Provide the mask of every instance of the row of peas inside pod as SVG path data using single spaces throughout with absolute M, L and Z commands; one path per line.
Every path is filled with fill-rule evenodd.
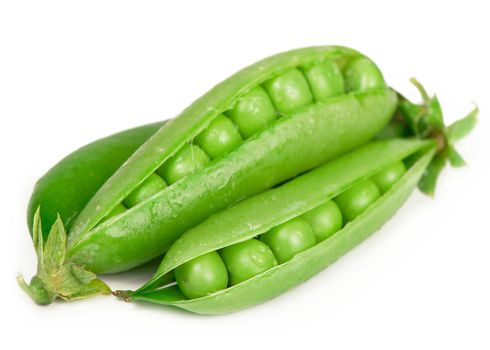
M 287 116 L 296 111 L 318 102 L 326 101 L 334 97 L 355 91 L 362 91 L 385 86 L 383 77 L 377 66 L 369 59 L 363 56 L 350 61 L 342 70 L 334 61 L 326 59 L 321 62 L 290 69 L 253 88 L 249 92 L 238 98 L 234 106 L 213 119 L 209 126 L 193 139 L 180 148 L 177 153 L 165 162 L 138 187 L 132 192 L 106 216 L 104 220 L 120 214 L 187 176 L 198 169 L 205 167 L 212 160 L 218 158 L 234 150 L 245 140 L 255 135 L 283 116 Z
M 372 177 L 357 184 L 316 208 L 298 217 L 292 219 L 273 228 L 260 236 L 226 247 L 218 251 L 213 251 L 193 259 L 176 268 L 174 272 L 176 282 L 179 288 L 186 298 L 198 298 L 240 283 L 249 279 L 291 259 L 296 255 L 327 239 L 340 230 L 344 225 L 353 220 L 377 200 L 397 182 L 407 170 L 403 161 L 398 161 Z

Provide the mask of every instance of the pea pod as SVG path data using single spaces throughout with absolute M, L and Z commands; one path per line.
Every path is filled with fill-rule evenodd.
M 318 47 L 291 51 L 271 57 L 247 68 L 218 85 L 155 134 L 155 125 L 119 134 L 88 146 L 67 157 L 38 182 L 30 203 L 28 218 L 39 262 L 38 273 L 28 286 L 20 276 L 19 283 L 38 303 L 48 303 L 58 296 L 69 300 L 109 291 L 93 272 L 116 272 L 126 270 L 143 263 L 165 252 L 183 232 L 220 210 L 242 199 L 261 192 L 364 143 L 377 134 L 378 138 L 392 137 L 401 131 L 404 137 L 412 135 L 418 138 L 435 138 L 438 142 L 438 153 L 422 177 L 418 187 L 427 193 L 432 193 L 439 173 L 447 160 L 457 167 L 464 162 L 452 144 L 471 130 L 476 121 L 477 108 L 465 118 L 446 128 L 442 122 L 442 112 L 436 98 L 430 98 L 420 84 L 414 81 L 424 97 L 423 105 L 415 105 L 399 94 L 399 110 L 391 122 L 379 133 L 393 113 L 397 99 L 395 93 L 387 87 L 379 70 L 368 58 L 353 50 L 340 47 Z M 314 222 L 315 229 L 326 229 L 314 237 L 326 240 L 337 227 L 322 219 Z M 403 167 L 398 167 L 390 173 L 375 179 L 378 187 L 398 177 Z M 335 217 L 334 206 L 326 205 L 303 217 L 315 220 L 317 213 L 326 213 Z M 153 133 L 150 138 L 123 164 L 131 152 Z M 239 281 L 247 273 L 235 276 L 234 281 Z M 237 252 L 247 251 L 242 246 Z
M 336 260 L 375 231 L 394 214 L 417 184 L 435 152 L 435 143 L 430 141 L 408 140 L 376 141 L 353 151 L 281 186 L 247 199 L 226 210 L 212 216 L 199 225 L 190 230 L 174 243 L 165 256 L 154 278 L 136 292 L 118 294 L 125 296 L 128 300 L 143 301 L 174 306 L 198 313 L 217 314 L 231 312 L 263 302 L 280 294 L 311 277 Z M 273 267 L 245 281 L 202 297 L 186 299 L 176 284 L 157 289 L 161 283 L 160 279 L 195 258 L 217 250 L 225 248 L 261 235 L 275 227 L 300 216 L 318 207 L 357 184 L 378 173 L 391 164 L 417 154 L 417 159 L 394 185 L 362 213 L 329 238 L 297 254 L 290 260 Z
M 303 72 L 327 61 L 332 63 L 340 71 L 349 69 L 351 61 L 367 58 L 353 50 L 337 47 L 319 47 L 297 50 L 277 55 L 250 66 L 218 85 L 188 108 L 178 117 L 166 124 L 143 145 L 132 156 L 99 190 L 75 220 L 68 238 L 67 258 L 74 263 L 80 264 L 97 273 L 128 270 L 160 255 L 185 231 L 223 208 L 293 177 L 369 140 L 389 121 L 396 107 L 396 94 L 382 82 L 365 87 L 358 84 L 358 91 L 324 94 L 325 90 L 320 83 L 315 85 L 317 99 L 313 95 Z M 105 217 L 120 204 L 134 191 L 140 189 L 147 179 L 170 171 L 158 170 L 184 147 L 197 144 L 211 160 L 174 183 L 156 185 L 152 195 L 147 191 L 144 199 L 128 210 L 104 221 Z M 256 101 L 260 90 L 260 105 L 266 102 L 273 107 L 277 118 L 245 141 L 230 118 L 238 119 L 237 104 L 247 100 L 247 94 L 252 93 L 252 100 Z M 264 114 L 269 113 L 269 109 L 264 108 Z
M 41 178 L 37 181 L 28 205 L 27 218 L 29 230 L 32 235 L 34 214 L 39 206 L 41 206 L 42 229 L 45 240 L 59 213 L 65 227 L 69 231 L 74 221 L 89 200 L 112 174 L 130 157 L 133 152 L 161 127 L 162 122 L 140 126 L 108 136 L 84 146 L 65 157 L 54 166 Z

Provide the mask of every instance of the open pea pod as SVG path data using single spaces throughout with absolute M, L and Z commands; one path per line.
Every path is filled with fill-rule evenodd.
M 388 141 L 377 141 L 361 147 L 280 186 L 245 200 L 228 209 L 213 215 L 199 225 L 188 231 L 177 240 L 167 252 L 154 278 L 136 292 L 118 292 L 128 300 L 143 301 L 174 306 L 197 313 L 216 314 L 231 312 L 268 300 L 305 281 L 329 265 L 381 227 L 398 209 L 416 186 L 435 152 L 435 142 L 429 141 L 396 139 Z M 359 215 L 331 236 L 299 253 L 287 261 L 278 264 L 246 280 L 204 296 L 195 298 L 186 298 L 177 284 L 159 288 L 163 277 L 202 256 L 220 249 L 222 258 L 227 247 L 237 246 L 256 237 L 264 237 L 264 234 L 309 212 L 381 172 L 392 164 L 409 159 L 408 169 L 379 197 Z M 272 249 L 280 261 L 280 251 Z M 207 274 L 201 266 L 200 274 Z M 271 240 L 262 240 L 269 245 Z
M 130 269 L 163 254 L 180 235 L 212 214 L 242 199 L 260 192 L 316 166 L 371 139 L 390 119 L 396 107 L 396 95 L 384 82 L 379 72 L 372 62 L 356 51 L 339 47 L 317 47 L 291 51 L 271 57 L 246 68 L 215 87 L 174 119 L 167 123 L 133 154 L 91 199 L 74 222 L 68 237 L 67 259 L 96 273 L 117 272 Z M 256 125 L 248 123 L 256 115 Z M 118 212 L 107 220 L 115 208 Z M 364 79 L 365 72 L 370 79 Z

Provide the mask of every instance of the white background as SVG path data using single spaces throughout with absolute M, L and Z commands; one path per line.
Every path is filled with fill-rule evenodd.
M 11 349 L 15 344 L 39 349 L 134 348 L 248 348 L 252 346 L 273 348 L 386 349 L 490 349 L 490 239 L 489 90 L 490 70 L 488 10 L 482 2 L 376 1 L 247 1 L 241 2 L 187 1 L 2 1 L 0 8 L 0 65 L 1 219 L 1 349 Z M 340 261 L 305 284 L 269 302 L 235 314 L 217 317 L 197 316 L 167 308 L 127 304 L 108 297 L 41 307 L 32 303 L 15 284 L 15 274 L 20 271 L 29 277 L 34 272 L 35 260 L 25 222 L 26 205 L 35 180 L 65 154 L 88 142 L 119 130 L 173 116 L 214 85 L 237 70 L 268 55 L 302 46 L 337 44 L 355 47 L 375 59 L 390 84 L 409 96 L 417 96 L 407 79 L 414 75 L 432 92 L 437 92 L 449 122 L 471 110 L 473 100 L 481 107 L 480 122 L 473 134 L 458 145 L 470 166 L 443 173 L 434 200 L 416 193 L 383 229 Z M 152 271 L 106 278 L 113 288 L 137 287 Z

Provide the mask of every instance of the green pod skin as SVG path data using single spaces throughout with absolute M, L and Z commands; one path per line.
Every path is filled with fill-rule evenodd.
M 119 293 L 129 300 L 138 300 L 179 307 L 196 313 L 217 314 L 232 312 L 270 299 L 303 282 L 326 267 L 375 231 L 399 208 L 415 186 L 434 154 L 435 144 L 430 141 L 410 140 L 374 141 L 280 186 L 240 202 L 234 206 L 210 217 L 199 225 L 188 231 L 174 243 L 165 256 L 155 276 L 146 284 L 135 292 Z M 423 150 L 423 154 L 418 160 L 392 188 L 353 221 L 346 225 L 329 238 L 296 255 L 290 260 L 240 283 L 201 298 L 187 300 L 175 284 L 160 289 L 162 278 L 179 266 L 200 255 L 227 247 L 260 235 L 281 224 L 306 213 L 328 202 L 331 198 L 378 173 L 389 165 Z
M 305 106 L 292 113 L 286 113 L 267 128 L 244 141 L 241 145 L 225 155 L 218 158 L 122 214 L 101 222 L 105 216 L 185 144 L 190 142 L 212 123 L 215 118 L 231 109 L 239 99 L 252 89 L 283 73 L 329 59 L 333 61 L 341 68 L 351 60 L 364 56 L 352 50 L 339 47 L 317 47 L 291 51 L 268 58 L 241 71 L 218 85 L 184 111 L 180 116 L 166 124 L 141 147 L 134 154 L 105 184 L 90 201 L 77 218 L 69 235 L 67 259 L 97 273 L 117 272 L 130 269 L 163 254 L 183 232 L 201 222 L 214 213 L 240 200 L 268 189 L 345 152 L 369 141 L 390 119 L 396 107 L 397 97 L 393 91 L 385 86 L 337 96 Z
M 27 213 L 27 220 L 30 233 L 32 234 L 33 217 L 38 207 L 41 206 L 42 229 L 45 240 L 51 227 L 59 214 L 66 228 L 69 232 L 74 221 L 87 203 L 107 180 L 131 155 L 139 147 L 153 135 L 164 124 L 160 122 L 134 128 L 117 133 L 93 142 L 84 146 L 65 157 L 54 166 L 41 178 L 37 182 L 29 202 Z M 116 205 L 115 210 L 122 214 L 121 207 Z

